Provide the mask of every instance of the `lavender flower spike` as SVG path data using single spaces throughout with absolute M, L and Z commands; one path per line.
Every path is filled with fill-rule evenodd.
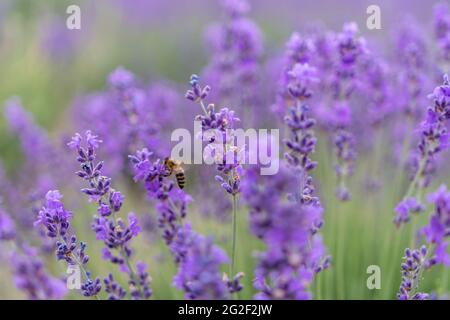
M 52 277 L 46 272 L 44 262 L 38 257 L 37 250 L 27 246 L 23 246 L 20 253 L 14 252 L 11 258 L 12 270 L 16 287 L 25 293 L 28 299 L 35 300 L 61 299 L 66 295 L 67 291 L 65 283 L 59 279 Z
M 350 200 L 350 193 L 347 186 L 347 178 L 352 175 L 356 157 L 354 136 L 350 129 L 352 122 L 352 112 L 350 106 L 350 99 L 356 87 L 356 74 L 357 68 L 361 55 L 366 52 L 365 39 L 358 37 L 358 26 L 354 23 L 348 23 L 344 25 L 343 30 L 337 37 L 337 43 L 336 48 L 338 61 L 336 65 L 334 77 L 332 84 L 334 91 L 334 97 L 336 102 L 333 106 L 331 121 L 334 137 L 335 150 L 337 158 L 337 163 L 335 168 L 338 181 L 338 187 L 336 191 L 336 195 L 340 200 L 345 201 Z
M 214 245 L 211 238 L 206 238 L 191 231 L 190 226 L 186 226 L 185 244 L 186 246 L 186 257 L 181 264 L 178 273 L 174 279 L 174 283 L 176 287 L 185 291 L 185 297 L 188 299 L 229 299 L 229 290 L 226 283 L 222 279 L 220 268 L 221 264 L 227 263 L 228 259 L 224 252 Z
M 43 224 L 47 230 L 47 236 L 54 239 L 57 239 L 55 243 L 56 247 L 56 251 L 55 255 L 58 260 L 64 260 L 68 266 L 77 266 L 83 271 L 86 282 L 81 286 L 83 296 L 99 298 L 97 296 L 101 289 L 99 278 L 92 280 L 88 271 L 86 271 L 85 266 L 89 260 L 89 256 L 85 254 L 86 245 L 83 241 L 78 243 L 76 235 L 69 235 L 68 231 L 70 227 L 70 220 L 72 216 L 71 212 L 67 211 L 61 201 L 62 196 L 57 189 L 47 192 L 45 204 L 39 213 L 35 225 Z
M 220 174 L 216 176 L 216 179 L 221 185 L 225 191 L 233 196 L 237 195 L 239 192 L 241 166 L 239 162 L 240 161 L 241 151 L 237 147 L 233 145 L 234 138 L 232 131 L 235 123 L 240 120 L 235 116 L 233 111 L 223 107 L 219 112 L 215 112 L 215 107 L 212 103 L 205 107 L 204 100 L 207 96 L 210 90 L 209 86 L 201 87 L 199 83 L 199 77 L 193 74 L 190 79 L 191 90 L 187 90 L 186 98 L 200 104 L 203 111 L 203 115 L 197 115 L 195 120 L 201 121 L 202 129 L 202 140 L 207 142 L 206 148 L 210 148 L 211 154 L 215 154 L 215 161 L 217 170 Z M 206 134 L 207 132 L 211 133 L 212 130 L 213 134 Z
M 258 26 L 250 19 L 246 16 L 250 8 L 248 0 L 222 0 L 221 3 L 225 17 L 225 21 L 214 24 L 207 29 L 206 36 L 210 60 L 204 71 L 205 79 L 210 83 L 214 83 L 216 89 L 212 96 L 214 100 L 223 104 L 241 106 L 252 110 L 256 113 L 256 109 L 261 101 L 261 69 L 260 62 L 263 51 L 262 35 Z
M 405 251 L 405 255 L 403 258 L 403 262 L 401 266 L 402 280 L 399 291 L 397 295 L 398 299 L 403 300 L 424 300 L 428 299 L 429 295 L 425 293 L 418 292 L 419 283 L 421 279 L 421 274 L 427 263 L 426 260 L 427 250 L 424 245 L 420 250 L 412 250 L 408 248 Z
M 289 164 L 298 172 L 301 177 L 299 195 L 299 199 L 301 203 L 320 205 L 318 198 L 313 195 L 314 189 L 312 182 L 312 177 L 308 174 L 316 167 L 317 163 L 311 160 L 310 155 L 315 151 L 316 139 L 312 130 L 316 122 L 308 116 L 309 108 L 307 101 L 312 95 L 311 89 L 311 85 L 319 81 L 316 75 L 316 69 L 306 64 L 295 64 L 293 68 L 288 73 L 290 80 L 288 84 L 288 91 L 296 103 L 290 107 L 288 114 L 285 118 L 285 122 L 290 131 L 289 139 L 285 140 L 288 151 L 285 156 Z
M 130 241 L 137 236 L 141 229 L 134 213 L 128 213 L 128 223 L 117 217 L 123 204 L 124 198 L 121 192 L 112 188 L 111 183 L 111 178 L 102 175 L 103 162 L 96 162 L 96 152 L 99 146 L 102 141 L 90 131 L 86 131 L 84 137 L 77 133 L 68 144 L 69 147 L 76 150 L 78 155 L 77 160 L 80 164 L 80 170 L 76 174 L 81 178 L 86 181 L 87 187 L 80 190 L 87 195 L 91 201 L 97 203 L 99 216 L 94 216 L 94 221 L 91 228 L 96 232 L 97 239 L 103 241 L 105 247 L 102 252 L 103 258 L 114 264 L 118 264 L 121 270 L 129 275 L 129 283 L 132 288 L 132 298 L 148 298 L 147 281 L 150 279 L 145 278 L 145 285 L 142 286 L 140 276 L 134 270 L 130 261 L 133 251 L 129 245 Z M 134 293 L 136 286 L 138 293 Z
M 196 120 L 201 121 L 202 129 L 201 139 L 207 143 L 206 148 L 212 149 L 210 153 L 215 155 L 216 170 L 220 173 L 214 177 L 226 192 L 232 196 L 232 255 L 230 265 L 230 277 L 234 275 L 235 254 L 236 250 L 237 210 L 237 197 L 240 191 L 241 176 L 243 172 L 241 161 L 242 152 L 245 147 L 234 145 L 235 137 L 232 130 L 235 124 L 239 119 L 235 116 L 233 111 L 227 108 L 223 108 L 216 114 L 214 104 L 210 104 L 206 109 L 203 101 L 209 91 L 208 85 L 201 89 L 198 76 L 192 74 L 190 82 L 191 89 L 187 91 L 186 96 L 188 99 L 199 103 L 204 114 L 196 116 Z M 212 129 L 214 135 L 207 135 Z M 206 95 L 201 93 L 205 91 L 207 87 Z M 191 97 L 195 97 L 194 101 Z
M 420 139 L 415 156 L 416 167 L 413 178 L 403 199 L 395 210 L 397 214 L 395 221 L 398 225 L 409 220 L 409 213 L 422 211 L 420 192 L 429 186 L 435 166 L 436 158 L 442 151 L 450 147 L 450 135 L 447 128 L 448 122 L 450 118 L 450 84 L 448 76 L 444 74 L 444 81 L 442 85 L 435 88 L 432 94 L 428 97 L 433 100 L 433 105 L 428 108 L 425 120 L 420 125 Z

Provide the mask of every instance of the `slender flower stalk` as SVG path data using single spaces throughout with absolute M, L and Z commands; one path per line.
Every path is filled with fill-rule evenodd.
M 114 264 L 118 264 L 121 271 L 126 273 L 129 277 L 130 293 L 133 298 L 149 299 L 151 292 L 149 289 L 150 280 L 148 277 L 143 285 L 141 284 L 140 277 L 134 270 L 130 260 L 133 252 L 129 245 L 130 241 L 137 236 L 141 229 L 134 213 L 128 213 L 128 224 L 117 216 L 123 204 L 124 198 L 121 192 L 112 188 L 110 178 L 106 176 L 102 175 L 103 162 L 96 162 L 96 151 L 102 141 L 89 131 L 87 131 L 84 137 L 77 133 L 68 144 L 69 147 L 76 150 L 78 154 L 77 160 L 80 164 L 81 170 L 75 173 L 87 182 L 88 187 L 81 190 L 84 194 L 88 195 L 90 201 L 95 202 L 97 206 L 98 215 L 94 216 L 94 221 L 91 228 L 96 232 L 97 240 L 103 241 L 105 245 L 102 254 L 103 258 Z
M 72 213 L 66 210 L 61 200 L 62 196 L 58 190 L 52 190 L 47 192 L 46 197 L 46 201 L 43 207 L 39 212 L 35 225 L 42 225 L 46 228 L 48 237 L 56 240 L 55 243 L 56 249 L 55 253 L 57 260 L 64 260 L 68 266 L 76 266 L 82 271 L 85 278 L 85 283 L 81 285 L 82 294 L 87 297 L 93 297 L 98 299 L 98 294 L 101 290 L 100 279 L 92 280 L 89 272 L 85 267 L 89 260 L 89 256 L 85 254 L 86 246 L 85 242 L 78 242 L 77 237 L 69 234 L 70 225 L 70 221 L 72 217 Z
M 361 57 L 366 51 L 365 42 L 363 38 L 358 37 L 358 26 L 354 23 L 348 23 L 344 25 L 343 30 L 337 37 L 337 42 L 336 49 L 338 53 L 338 60 L 335 67 L 332 83 L 333 90 L 336 103 L 332 107 L 332 116 L 330 116 L 331 124 L 334 137 L 333 139 L 335 147 L 337 162 L 335 169 L 338 180 L 338 186 L 336 192 L 338 199 L 345 201 L 349 200 L 351 196 L 347 184 L 348 177 L 352 175 L 356 159 L 355 142 L 355 138 L 351 130 L 351 126 L 353 121 L 352 112 L 350 105 L 350 99 L 356 87 L 357 68 Z
M 234 116 L 234 111 L 227 108 L 223 108 L 216 114 L 215 107 L 212 103 L 205 107 L 204 101 L 207 97 L 211 88 L 207 85 L 202 88 L 199 83 L 199 77 L 193 74 L 190 79 L 191 89 L 186 92 L 186 98 L 199 104 L 204 114 L 196 116 L 196 120 L 201 122 L 202 130 L 201 139 L 207 143 L 206 148 L 209 148 L 210 154 L 213 154 L 217 170 L 220 174 L 215 177 L 225 191 L 232 196 L 232 211 L 231 252 L 230 275 L 234 276 L 236 249 L 237 225 L 237 198 L 240 192 L 240 185 L 242 170 L 240 159 L 243 150 L 235 145 L 235 138 L 233 134 L 233 125 L 240 120 Z

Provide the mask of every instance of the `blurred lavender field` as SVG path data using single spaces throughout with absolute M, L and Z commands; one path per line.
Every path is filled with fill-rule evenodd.
M 450 70 L 450 4 L 446 1 L 330 1 L 161 0 L 59 1 L 4 0 L 0 5 L 0 101 L 0 299 L 447 299 L 450 288 L 450 259 L 447 246 L 450 229 L 449 153 L 450 83 L 446 75 Z M 194 119 L 200 120 L 203 130 L 211 129 L 223 135 L 232 128 L 280 129 L 279 172 L 274 175 L 260 175 L 261 165 L 246 165 L 239 156 L 253 151 L 237 149 L 225 142 L 226 153 L 235 156 L 234 163 L 224 163 L 224 154 L 216 154 L 216 165 L 183 165 L 182 170 L 168 159 L 174 144 L 170 134 L 179 127 L 193 131 Z M 81 8 L 81 30 L 69 30 L 66 24 L 70 4 Z M 367 8 L 375 3 L 381 10 L 381 29 L 369 30 Z M 78 272 L 82 287 L 70 288 L 71 270 Z M 214 148 L 214 140 L 200 136 L 204 148 Z M 273 138 L 258 142 L 258 148 L 269 148 Z

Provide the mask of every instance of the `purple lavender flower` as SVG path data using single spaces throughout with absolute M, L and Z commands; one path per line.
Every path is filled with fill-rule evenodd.
M 131 295 L 133 299 L 139 299 L 141 295 L 139 287 L 140 288 L 141 288 L 143 296 L 145 299 L 149 299 L 152 295 L 152 291 L 150 287 L 151 278 L 150 278 L 148 273 L 147 272 L 147 266 L 146 264 L 142 262 L 137 262 L 136 267 L 137 282 L 138 283 L 130 282 L 131 290 Z
M 309 107 L 305 101 L 312 96 L 311 85 L 317 82 L 316 74 L 316 70 L 307 64 L 296 64 L 288 74 L 290 78 L 288 85 L 288 91 L 296 102 L 289 110 L 285 118 L 285 122 L 290 131 L 290 137 L 285 141 L 288 151 L 285 156 L 288 162 L 298 173 L 301 177 L 299 195 L 299 199 L 301 203 L 313 203 L 319 206 L 318 199 L 313 195 L 314 189 L 311 182 L 312 180 L 308 173 L 315 168 L 317 163 L 311 160 L 310 155 L 315 151 L 316 139 L 314 135 L 313 128 L 316 123 L 314 119 L 308 117 Z
M 241 120 L 234 115 L 234 111 L 227 108 L 222 108 L 219 112 L 215 113 L 215 107 L 212 103 L 205 107 L 204 100 L 207 96 L 209 92 L 208 86 L 202 88 L 199 83 L 199 77 L 193 74 L 190 79 L 191 89 L 187 91 L 186 95 L 187 99 L 199 103 L 203 111 L 203 115 L 197 115 L 195 119 L 201 122 L 202 130 L 202 140 L 207 142 L 206 148 L 209 148 L 210 154 L 214 154 L 214 158 L 216 167 L 220 174 L 215 177 L 225 191 L 233 196 L 239 194 L 240 178 L 240 173 L 242 170 L 239 160 L 242 151 L 237 147 L 233 145 L 234 137 L 230 129 L 233 129 L 235 123 Z
M 82 42 L 82 30 L 70 30 L 66 27 L 64 19 L 58 18 L 52 18 L 49 22 L 44 23 L 39 30 L 40 34 L 39 35 L 40 46 L 43 51 L 52 61 L 63 62 L 67 62 L 74 58 L 80 50 L 80 46 Z
M 102 216 L 95 216 L 92 228 L 96 233 L 98 240 L 103 240 L 105 247 L 102 253 L 103 258 L 111 262 L 120 266 L 120 270 L 128 274 L 130 284 L 135 284 L 138 292 L 134 294 L 142 298 L 147 298 L 146 289 L 142 287 L 137 275 L 131 266 L 130 261 L 133 252 L 128 243 L 139 234 L 140 228 L 136 216 L 132 213 L 128 213 L 128 223 L 126 223 L 120 218 L 116 217 L 122 206 L 124 199 L 122 194 L 111 187 L 111 178 L 102 175 L 103 162 L 96 162 L 96 151 L 102 141 L 88 130 L 83 137 L 77 133 L 68 144 L 69 147 L 76 150 L 78 154 L 77 160 L 80 164 L 81 170 L 75 173 L 87 182 L 88 187 L 80 190 L 89 197 L 90 201 L 96 202 L 98 206 L 97 210 Z M 95 291 L 97 286 L 94 281 L 91 285 Z M 109 210 L 104 207 L 109 207 Z
M 400 89 L 397 96 L 399 106 L 403 113 L 402 117 L 406 116 L 409 122 L 415 123 L 422 117 L 423 113 L 422 103 L 426 103 L 423 98 L 428 86 L 426 73 L 427 50 L 425 36 L 417 27 L 417 22 L 409 18 L 404 21 L 396 37 L 397 58 L 401 68 L 398 72 L 397 82 Z
M 421 232 L 425 237 L 426 241 L 431 245 L 434 245 L 434 254 L 433 258 L 435 263 L 441 263 L 447 267 L 450 266 L 450 257 L 446 251 L 448 244 L 447 239 L 450 235 L 450 192 L 448 192 L 446 186 L 442 185 L 437 191 L 428 196 L 428 201 L 434 205 L 434 211 L 430 217 L 429 224 L 422 228 Z
M 16 229 L 14 221 L 10 218 L 10 216 L 5 212 L 1 206 L 1 201 L 0 203 L 0 241 L 7 241 L 15 239 L 16 235 Z
M 77 126 L 81 130 L 85 131 L 94 126 L 96 130 L 104 139 L 104 146 L 99 153 L 100 157 L 109 163 L 108 170 L 104 170 L 108 176 L 116 177 L 118 173 L 123 171 L 125 157 L 132 151 L 145 147 L 160 155 L 167 154 L 167 146 L 160 144 L 161 137 L 167 134 L 173 125 L 174 115 L 169 116 L 171 108 L 178 104 L 178 98 L 170 86 L 162 84 L 153 84 L 149 90 L 140 86 L 133 73 L 123 67 L 119 67 L 112 71 L 107 80 L 108 86 L 107 90 L 78 99 L 73 106 L 73 111 Z M 165 109 L 165 116 L 159 117 L 161 109 Z M 99 117 L 103 121 L 98 121 Z
M 199 77 L 195 74 L 191 76 L 190 80 L 190 84 L 192 88 L 192 90 L 188 90 L 185 95 L 186 98 L 194 102 L 199 102 L 207 97 L 211 89 L 207 84 L 205 87 L 201 88 L 199 84 Z
M 403 300 L 425 300 L 429 298 L 429 294 L 418 292 L 419 284 L 421 277 L 422 272 L 425 267 L 426 269 L 427 261 L 427 249 L 424 245 L 420 250 L 412 250 L 408 248 L 405 251 L 405 255 L 403 258 L 403 262 L 401 266 L 402 276 L 402 280 L 399 291 L 397 295 L 398 299 Z
M 442 185 L 437 191 L 428 196 L 428 201 L 434 205 L 434 210 L 430 217 L 428 224 L 420 229 L 420 235 L 424 236 L 427 246 L 423 245 L 420 250 L 414 250 L 406 249 L 405 253 L 404 262 L 401 267 L 402 269 L 402 281 L 398 295 L 398 298 L 402 300 L 413 299 L 428 299 L 429 295 L 418 292 L 419 284 L 423 270 L 429 269 L 436 264 L 441 264 L 446 267 L 450 267 L 450 256 L 447 252 L 448 241 L 447 239 L 450 235 L 450 192 L 448 192 L 446 186 Z
M 187 228 L 186 243 L 185 241 L 186 251 L 185 258 L 180 265 L 178 273 L 174 279 L 175 286 L 181 290 L 185 291 L 185 298 L 190 299 L 229 299 L 229 290 L 226 283 L 223 281 L 220 270 L 221 265 L 227 263 L 228 259 L 224 252 L 213 244 L 212 238 L 206 238 L 191 231 L 189 225 Z
M 402 201 L 397 205 L 395 209 L 396 215 L 394 222 L 397 226 L 401 225 L 403 223 L 407 223 L 410 219 L 410 213 L 418 213 L 424 211 L 424 206 L 418 202 L 415 198 L 407 198 Z
M 335 50 L 334 48 L 335 42 L 335 35 L 334 33 L 324 29 L 320 25 L 312 28 L 311 32 L 312 34 L 312 46 L 314 49 L 314 55 L 312 55 L 313 61 L 308 61 L 319 69 L 323 75 L 323 78 L 326 78 L 326 75 L 332 74 L 334 63 L 333 58 Z
M 86 246 L 84 242 L 78 242 L 75 235 L 69 236 L 68 231 L 70 227 L 70 220 L 72 216 L 71 212 L 67 211 L 61 201 L 62 196 L 58 190 L 52 190 L 47 193 L 46 198 L 46 202 L 42 209 L 39 213 L 35 225 L 43 224 L 47 230 L 47 236 L 51 238 L 57 238 L 56 244 L 56 251 L 55 255 L 58 260 L 64 260 L 70 266 L 77 265 L 84 273 L 86 281 L 81 288 L 83 295 L 89 297 L 94 296 L 96 297 L 101 288 L 99 284 L 100 279 L 91 280 L 89 272 L 84 269 L 89 260 L 89 256 L 85 254 Z
M 34 204 L 44 197 L 45 193 L 50 189 L 54 188 L 55 184 L 61 182 L 65 176 L 59 168 L 61 167 L 60 162 L 61 158 L 55 150 L 45 130 L 38 126 L 34 120 L 31 114 L 25 111 L 18 98 L 11 98 L 5 104 L 5 116 L 8 125 L 12 133 L 18 136 L 21 144 L 22 151 L 25 156 L 25 161 L 18 171 L 18 180 L 15 184 L 14 189 L 16 190 L 15 201 L 18 207 L 14 211 L 14 215 L 18 217 L 17 221 L 21 227 L 28 229 L 32 229 L 33 225 L 34 214 L 30 212 L 35 210 Z
M 244 107 L 255 108 L 260 100 L 259 96 L 260 81 L 259 77 L 260 69 L 259 61 L 262 55 L 262 38 L 261 33 L 257 25 L 245 16 L 249 10 L 250 6 L 246 0 L 226 0 L 221 3 L 227 19 L 222 23 L 213 25 L 207 31 L 207 41 L 211 52 L 210 56 L 211 60 L 205 71 L 205 77 L 209 83 L 214 83 L 217 87 L 217 93 L 213 99 L 224 104 L 228 104 L 239 105 Z
M 311 238 L 315 232 L 314 224 L 320 217 L 322 208 L 306 205 L 299 206 L 295 203 L 280 205 L 273 217 L 272 226 L 265 236 L 265 241 L 267 245 L 267 250 L 259 256 L 259 260 L 255 272 L 256 278 L 255 287 L 260 291 L 255 298 L 262 299 L 309 299 L 308 285 L 312 282 L 315 272 L 328 268 L 329 258 L 324 258 L 324 248 L 319 237 Z
M 404 199 L 397 208 L 401 209 L 400 211 L 396 210 L 399 215 L 404 217 L 409 215 L 404 209 L 415 209 L 404 205 L 405 201 L 410 201 L 414 197 L 419 204 L 421 201 L 417 196 L 420 190 L 425 189 L 430 183 L 437 155 L 450 146 L 450 136 L 447 130 L 447 123 L 450 118 L 450 83 L 446 74 L 443 85 L 436 87 L 432 94 L 428 97 L 433 100 L 433 105 L 428 108 L 426 117 L 420 126 L 420 139 L 415 161 L 417 162 L 414 175 Z M 398 216 L 395 221 L 402 222 L 408 221 Z
M 163 237 L 167 245 L 171 245 L 181 225 L 181 221 L 186 217 L 187 209 L 187 205 L 193 200 L 184 191 L 177 188 L 172 180 L 168 179 L 167 169 L 163 163 L 158 159 L 152 163 L 151 157 L 153 155 L 146 148 L 137 152 L 136 155 L 129 156 L 130 160 L 134 167 L 135 176 L 134 177 L 135 181 L 143 181 L 147 190 L 147 194 L 150 199 L 157 200 L 156 208 L 158 213 L 158 225 L 162 231 Z
M 19 98 L 14 97 L 5 102 L 5 117 L 12 132 L 19 136 L 22 146 L 22 150 L 27 156 L 29 160 L 33 159 L 34 162 L 39 158 L 42 162 L 47 159 L 49 151 L 51 147 L 48 140 L 48 137 L 44 130 L 37 125 L 32 117 L 33 116 L 24 110 Z
M 323 223 L 321 218 L 322 210 L 319 199 L 315 194 L 310 172 L 316 167 L 316 163 L 310 157 L 315 150 L 316 140 L 313 130 L 316 121 L 309 116 L 310 108 L 308 104 L 313 92 L 313 87 L 318 81 L 316 69 L 307 63 L 313 51 L 312 43 L 294 34 L 288 43 L 284 70 L 280 82 L 276 111 L 286 113 L 285 123 L 290 133 L 285 141 L 288 150 L 285 156 L 288 166 L 280 165 L 280 171 L 275 176 L 263 177 L 259 176 L 257 167 L 247 170 L 243 185 L 243 195 L 250 208 L 250 222 L 253 233 L 264 240 L 267 247 L 265 252 L 259 254 L 256 270 L 255 288 L 260 291 L 255 298 L 262 299 L 306 299 L 310 297 L 309 288 L 315 273 L 327 268 L 329 264 L 329 258 L 324 258 L 325 250 L 317 233 Z
M 123 299 L 126 295 L 126 291 L 115 281 L 112 274 L 110 273 L 107 278 L 103 279 L 105 290 L 108 294 L 108 300 L 119 300 Z
M 151 148 L 156 151 L 159 147 L 158 138 L 157 134 L 160 134 L 160 128 L 155 120 L 154 115 L 149 105 L 148 97 L 148 93 L 136 85 L 136 81 L 134 75 L 123 67 L 119 67 L 112 72 L 108 78 L 108 82 L 111 89 L 113 104 L 121 111 L 123 123 L 126 129 L 126 147 L 128 151 L 134 150 L 138 148 L 146 147 Z
M 136 216 L 131 212 L 128 216 L 128 225 L 121 218 L 117 218 L 115 221 L 102 217 L 95 217 L 92 227 L 96 233 L 97 237 L 97 240 L 102 240 L 109 249 L 118 249 L 127 247 L 127 244 L 130 240 L 138 235 L 140 231 Z
M 243 285 L 241 283 L 242 278 L 246 275 L 242 272 L 238 272 L 234 277 L 230 279 L 227 274 L 224 274 L 223 279 L 223 281 L 227 284 L 228 288 L 228 290 L 231 294 L 236 293 L 242 290 L 243 289 Z
M 192 96 L 197 98 L 193 100 L 198 103 L 203 110 L 203 114 L 196 116 L 196 120 L 201 122 L 202 129 L 201 136 L 202 141 L 207 141 L 207 148 L 215 161 L 216 168 L 219 173 L 215 178 L 226 192 L 232 196 L 232 252 L 229 275 L 234 276 L 235 254 L 236 250 L 237 212 L 237 196 L 240 192 L 241 177 L 243 173 L 243 169 L 241 165 L 242 156 L 246 146 L 236 146 L 233 132 L 234 124 L 240 120 L 235 116 L 233 111 L 223 107 L 218 113 L 215 113 L 215 107 L 211 103 L 206 109 L 204 103 L 205 96 L 194 92 L 202 93 L 205 89 L 200 86 L 198 76 L 192 75 L 190 79 L 190 84 L 192 89 L 187 91 L 186 96 L 190 101 Z
M 100 278 L 95 278 L 97 279 L 93 280 L 90 278 L 90 274 L 87 274 L 87 281 L 81 285 L 81 290 L 83 295 L 87 297 L 97 296 L 98 294 L 101 290 L 101 285 Z
M 138 116 L 140 107 L 145 101 L 145 92 L 135 86 L 135 79 L 132 73 L 122 67 L 119 67 L 111 73 L 108 78 L 108 83 L 112 90 L 113 96 L 119 109 L 125 117 L 127 123 L 128 121 L 129 129 L 130 139 L 136 138 L 136 132 L 133 131 L 137 130 L 136 124 L 139 122 Z
M 350 200 L 351 195 L 346 185 L 345 178 L 353 173 L 354 167 L 354 161 L 356 157 L 354 149 L 355 143 L 353 135 L 349 132 L 344 130 L 338 130 L 335 136 L 334 141 L 336 149 L 336 154 L 340 162 L 340 164 L 335 165 L 335 171 L 338 178 L 338 187 L 336 191 L 336 195 L 340 200 L 345 201 Z
M 368 107 L 369 111 L 368 116 L 368 120 L 375 129 L 380 129 L 390 115 L 391 116 L 394 111 L 392 99 L 393 90 L 391 88 L 392 83 L 390 81 L 392 76 L 387 62 L 373 55 L 368 54 L 363 56 L 363 67 L 366 71 L 366 80 L 364 81 L 363 88 L 367 95 L 368 101 Z
M 147 96 L 145 107 L 139 115 L 142 125 L 142 131 L 141 140 L 146 141 L 146 146 L 155 152 L 162 155 L 166 155 L 170 153 L 170 149 L 161 142 L 169 139 L 173 129 L 178 128 L 183 125 L 188 126 L 191 122 L 189 117 L 185 117 L 185 114 L 177 112 L 177 107 L 181 105 L 182 99 L 175 85 L 164 83 L 155 83 L 150 86 L 146 92 Z M 153 129 L 159 131 L 156 135 L 150 131 Z
M 335 168 L 338 179 L 338 187 L 336 191 L 336 195 L 340 200 L 345 201 L 350 199 L 350 193 L 347 186 L 347 177 L 352 175 L 355 159 L 356 161 L 355 142 L 353 134 L 350 130 L 350 126 L 352 123 L 352 114 L 349 103 L 349 100 L 357 85 L 356 80 L 356 72 L 362 55 L 366 53 L 365 39 L 358 37 L 358 27 L 354 22 L 345 24 L 341 33 L 337 35 L 337 40 L 336 47 L 338 59 L 336 64 L 334 78 L 332 81 L 332 86 L 334 90 L 334 96 L 337 101 L 333 106 L 331 121 L 332 129 L 334 133 L 334 142 L 337 159 L 337 163 Z
M 206 194 L 210 195 L 198 203 L 200 212 L 203 216 L 211 218 L 217 219 L 222 222 L 226 222 L 231 220 L 230 213 L 232 209 L 232 200 L 228 197 L 224 197 L 222 188 L 217 188 L 215 184 L 217 181 L 211 181 L 211 176 L 214 176 L 216 168 L 208 167 L 202 167 L 197 174 L 198 174 L 198 179 L 202 182 L 195 185 L 195 194 Z
M 325 256 L 325 250 L 318 232 L 323 223 L 321 218 L 322 210 L 318 201 L 302 201 L 292 192 L 298 189 L 301 180 L 299 175 L 292 175 L 292 169 L 283 164 L 277 174 L 272 176 L 260 176 L 257 167 L 247 169 L 242 189 L 242 194 L 250 209 L 250 223 L 252 232 L 263 240 L 267 247 L 265 252 L 259 254 L 257 266 L 255 272 L 256 278 L 255 287 L 259 292 L 256 298 L 261 299 L 306 299 L 310 297 L 308 287 L 316 273 L 328 268 L 331 259 Z
M 52 238 L 60 237 L 64 237 L 69 227 L 69 220 L 72 216 L 71 212 L 65 210 L 64 206 L 60 200 L 62 197 L 58 190 L 54 190 L 48 192 L 46 196 L 46 204 L 39 213 L 35 225 L 42 224 L 46 227 L 47 231 L 47 235 Z
M 448 63 L 450 60 L 450 9 L 447 3 L 443 2 L 435 5 L 433 9 L 434 13 L 434 29 L 436 38 L 440 51 L 440 58 L 444 63 Z
M 123 67 L 121 66 L 120 66 L 114 70 L 108 77 L 108 83 L 113 87 L 119 90 L 121 89 L 125 89 L 135 84 L 135 79 L 134 75 Z
M 282 69 L 283 69 L 279 80 L 275 104 L 272 107 L 272 111 L 280 115 L 285 116 L 286 111 L 294 105 L 296 105 L 296 100 L 289 91 L 289 83 L 292 82 L 293 78 L 290 74 L 296 64 L 301 65 L 306 65 L 309 63 L 314 52 L 314 46 L 312 40 L 308 38 L 300 36 L 298 33 L 293 33 L 285 46 L 286 48 L 282 63 L 283 65 Z M 310 78 L 305 76 L 305 79 L 309 79 L 316 83 L 317 77 Z M 310 89 L 310 84 L 305 84 L 308 89 Z
M 102 149 L 98 151 L 98 155 L 108 163 L 108 167 L 103 170 L 109 176 L 116 177 L 118 173 L 123 172 L 125 164 L 125 155 L 124 150 L 127 150 L 128 138 L 128 126 L 124 124 L 124 118 L 121 109 L 114 107 L 117 103 L 110 92 L 100 92 L 84 96 L 76 99 L 72 106 L 71 111 L 76 127 L 81 131 L 78 132 L 84 132 L 95 125 L 96 133 L 103 137 Z M 102 118 L 102 122 L 97 120 Z
M 301 198 L 302 203 L 307 198 L 309 203 L 313 191 L 306 181 L 311 180 L 307 173 L 315 168 L 316 163 L 310 159 L 310 155 L 315 151 L 316 140 L 313 130 L 316 121 L 308 116 L 310 108 L 306 101 L 312 96 L 312 86 L 319 81 L 317 77 L 316 69 L 307 64 L 302 64 L 296 63 L 287 74 L 289 80 L 287 84 L 287 91 L 295 102 L 288 110 L 285 118 L 285 122 L 290 131 L 289 138 L 285 140 L 288 151 L 285 156 L 291 166 L 299 171 L 303 181 L 301 182 L 303 186 Z
M 155 201 L 158 214 L 158 226 L 162 231 L 162 235 L 172 254 L 175 262 L 179 267 L 178 275 L 173 279 L 177 288 L 186 292 L 186 298 L 193 299 L 222 299 L 228 297 L 231 291 L 236 292 L 242 289 L 239 281 L 240 277 L 234 279 L 232 283 L 220 277 L 219 266 L 227 261 L 226 256 L 217 248 L 213 246 L 211 238 L 207 240 L 203 237 L 193 232 L 190 224 L 183 223 L 186 217 L 187 207 L 192 198 L 183 191 L 175 187 L 174 182 L 168 179 L 167 170 L 160 160 L 151 161 L 152 153 L 146 149 L 138 151 L 135 155 L 129 157 L 134 167 L 136 181 L 144 181 L 149 198 Z
M 344 24 L 343 29 L 341 33 L 337 35 L 337 47 L 339 54 L 339 70 L 340 76 L 345 78 L 353 75 L 354 70 L 356 66 L 357 61 L 366 50 L 366 44 L 364 39 L 357 36 L 358 32 L 358 27 L 356 23 L 353 22 Z
M 54 278 L 46 272 L 43 261 L 37 256 L 37 252 L 35 249 L 28 247 L 24 247 L 22 253 L 14 252 L 11 259 L 12 271 L 17 288 L 24 292 L 28 299 L 36 300 L 61 299 L 66 295 L 67 291 L 65 283 L 62 280 Z
M 261 238 L 272 228 L 273 222 L 273 215 L 278 209 L 280 198 L 287 195 L 290 192 L 298 187 L 299 181 L 293 177 L 291 170 L 285 165 L 280 165 L 279 172 L 272 176 L 262 176 L 259 172 L 259 168 L 255 166 L 248 169 L 242 186 L 242 195 L 250 210 L 250 227 L 254 235 Z

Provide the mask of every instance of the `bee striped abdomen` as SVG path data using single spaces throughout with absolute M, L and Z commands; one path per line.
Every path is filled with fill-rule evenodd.
M 184 188 L 185 184 L 186 181 L 184 172 L 179 172 L 175 174 L 177 182 L 179 188 L 182 189 Z

